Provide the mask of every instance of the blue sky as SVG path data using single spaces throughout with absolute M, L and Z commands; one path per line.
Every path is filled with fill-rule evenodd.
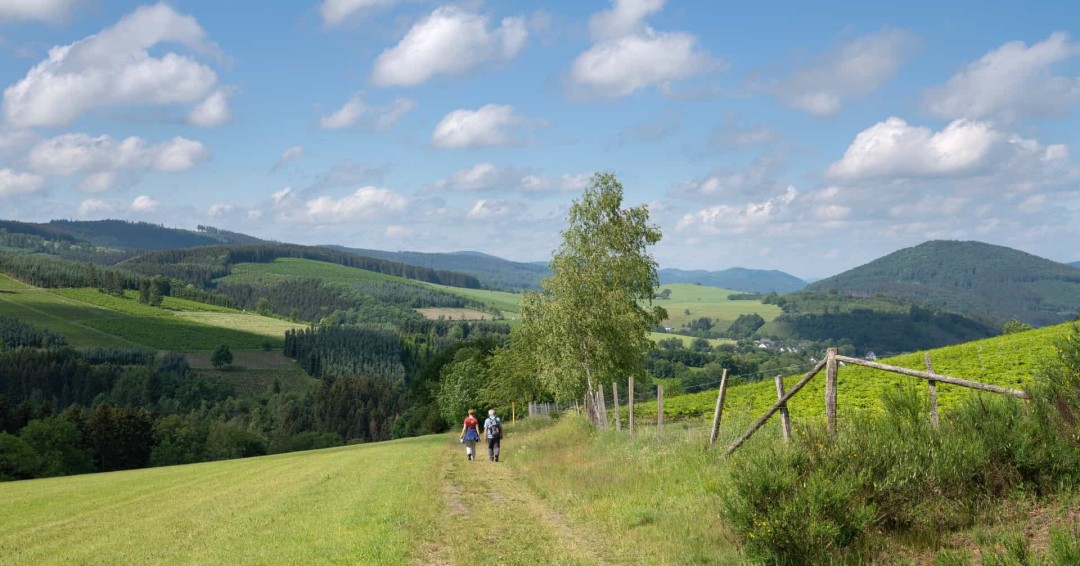
M 627 205 L 647 204 L 665 236 L 654 252 L 662 267 L 779 269 L 803 277 L 824 277 L 929 239 L 978 240 L 1019 249 L 1058 261 L 1080 261 L 1080 162 L 1075 154 L 1080 130 L 1080 43 L 1073 37 L 1080 10 L 1076 2 L 813 2 L 718 3 L 669 0 L 458 2 L 415 0 L 215 1 L 0 0 L 0 81 L 4 85 L 0 145 L 0 218 L 28 220 L 125 218 L 190 229 L 205 224 L 287 242 L 423 251 L 477 250 L 521 261 L 546 260 L 558 242 L 567 208 L 595 171 L 614 171 L 624 185 Z

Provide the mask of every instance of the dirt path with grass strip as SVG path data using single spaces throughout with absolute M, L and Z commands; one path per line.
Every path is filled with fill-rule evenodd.
M 424 541 L 417 564 L 434 565 L 453 565 L 483 562 L 504 565 L 518 564 L 585 565 L 606 564 L 594 535 L 569 522 L 560 512 L 530 490 L 525 483 L 515 478 L 512 445 L 499 463 L 488 461 L 486 444 L 477 446 L 478 460 L 467 461 L 464 449 L 455 439 L 441 453 L 439 493 L 435 494 L 441 501 L 441 511 L 437 519 L 434 536 Z

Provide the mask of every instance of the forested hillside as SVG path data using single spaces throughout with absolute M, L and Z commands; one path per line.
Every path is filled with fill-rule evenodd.
M 856 268 L 810 285 L 806 290 L 818 292 L 833 292 L 852 297 L 891 297 L 967 315 L 984 316 L 1000 322 L 1014 318 L 1032 325 L 1046 325 L 1069 320 L 1080 314 L 1080 272 L 1072 267 L 1009 248 L 971 241 L 932 241 L 910 248 L 903 249 Z
M 779 305 L 784 312 L 758 332 L 762 335 L 816 341 L 852 348 L 856 354 L 862 355 L 872 351 L 879 355 L 899 353 L 945 346 L 993 336 L 1000 333 L 1001 327 L 993 321 L 963 315 L 888 297 L 854 297 L 831 293 L 805 291 L 781 296 L 773 294 L 765 298 L 764 303 Z
M 516 262 L 477 252 L 427 253 L 402 251 L 394 252 L 366 249 L 349 248 L 338 246 L 326 246 L 330 248 L 354 253 L 367 257 L 379 258 L 410 265 L 438 270 L 446 270 L 464 273 L 474 276 L 478 279 L 482 288 L 513 291 L 540 289 L 540 280 L 551 274 L 546 264 L 526 263 Z
M 797 291 L 805 287 L 807 282 L 781 271 L 773 270 L 757 270 L 741 268 L 731 268 L 719 271 L 691 270 L 684 270 L 669 268 L 659 270 L 660 284 L 681 283 L 697 284 L 746 292 L 766 293 L 773 292 L 781 293 Z

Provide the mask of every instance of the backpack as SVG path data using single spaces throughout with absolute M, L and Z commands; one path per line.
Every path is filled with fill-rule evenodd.
M 496 417 L 488 429 L 490 434 L 492 438 L 501 438 L 502 432 L 501 421 Z

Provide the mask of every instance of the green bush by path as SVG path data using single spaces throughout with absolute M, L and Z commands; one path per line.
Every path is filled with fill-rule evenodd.
M 832 440 L 819 425 L 803 429 L 789 446 L 767 438 L 747 445 L 732 457 L 727 479 L 731 487 L 724 497 L 724 518 L 750 556 L 770 563 L 789 564 L 873 561 L 887 537 L 902 537 L 930 546 L 941 544 L 946 534 L 969 527 L 1019 492 L 1041 497 L 1072 494 L 1080 484 L 1080 389 L 1080 328 L 1075 327 L 1054 342 L 1052 352 L 1030 388 L 1032 400 L 987 394 L 969 396 L 944 415 L 939 428 L 932 427 L 925 413 L 925 391 L 911 384 L 898 390 L 887 389 L 882 392 L 882 415 L 866 411 L 851 418 Z

